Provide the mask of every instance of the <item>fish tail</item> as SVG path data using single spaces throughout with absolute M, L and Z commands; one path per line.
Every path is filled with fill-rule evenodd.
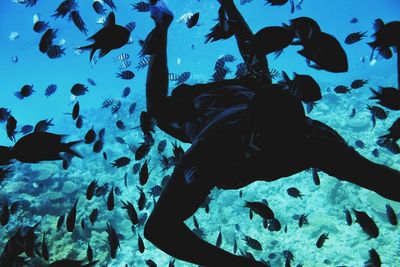
M 374 52 L 378 46 L 375 41 L 374 42 L 370 42 L 366 43 L 372 48 L 372 51 L 370 57 L 370 61 L 372 61 L 374 53 Z
M 78 144 L 84 141 L 85 140 L 78 140 L 80 141 L 76 141 L 70 142 L 65 144 L 65 148 L 64 152 L 66 152 L 74 156 L 81 158 L 83 158 L 83 156 L 78 152 L 72 149 L 73 146 Z
M 91 45 L 80 47 L 77 49 L 84 50 L 91 50 L 90 53 L 90 61 L 92 61 L 93 56 L 95 52 L 98 49 L 95 46 L 95 44 L 91 44 Z

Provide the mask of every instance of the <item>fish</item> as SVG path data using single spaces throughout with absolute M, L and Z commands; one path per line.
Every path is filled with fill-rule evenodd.
M 139 12 L 148 12 L 150 10 L 150 6 L 149 3 L 141 1 L 142 2 L 138 2 L 134 4 L 131 4 L 134 10 L 138 11 Z
M 378 104 L 392 110 L 400 110 L 400 90 L 397 89 L 392 87 L 379 87 L 378 91 L 373 89 L 374 88 L 370 88 L 373 94 L 369 99 L 376 99 L 378 100 Z
M 108 98 L 104 100 L 102 104 L 102 108 L 107 108 L 112 105 L 114 105 L 112 104 L 116 101 L 115 100 L 111 98 Z
M 54 124 L 52 124 L 52 120 L 54 119 L 50 119 L 46 120 L 47 119 L 43 120 L 42 120 L 37 123 L 34 128 L 34 132 L 46 132 L 50 126 L 54 126 Z
M 352 219 L 351 214 L 349 210 L 344 208 L 343 213 L 344 211 L 346 219 L 347 225 L 349 225 L 349 227 L 352 223 Z
M 184 14 L 179 17 L 177 21 L 178 23 L 182 23 L 182 22 L 186 24 L 189 20 L 194 14 L 190 12 L 188 12 Z
M 298 51 L 299 54 L 306 58 L 308 66 L 315 69 L 322 69 L 331 72 L 335 73 L 348 72 L 348 61 L 347 56 L 344 50 L 340 44 L 334 36 L 322 32 L 318 34 L 313 34 L 310 39 L 303 43 L 303 49 Z
M 12 56 L 11 59 L 12 64 L 13 63 L 17 63 L 19 59 L 18 56 Z
M 97 85 L 95 81 L 91 78 L 87 78 L 87 81 L 90 85 L 95 86 Z
M 128 201 L 125 204 L 125 202 L 121 200 L 123 207 L 122 208 L 127 210 L 128 216 L 133 225 L 137 225 L 139 220 L 138 217 L 137 213 L 133 205 L 133 204 Z
M 349 118 L 354 118 L 356 114 L 356 109 L 354 108 L 352 108 L 351 115 L 350 113 Z
M 52 16 L 53 17 L 55 18 L 64 17 L 70 12 L 78 7 L 78 4 L 74 1 L 76 0 L 63 0 L 59 5 Z
M 71 89 L 71 94 L 75 96 L 81 96 L 85 94 L 87 92 L 88 92 L 87 86 L 84 86 L 86 85 L 79 83 L 77 83 L 73 85 Z
M 96 138 L 96 131 L 95 133 L 93 126 L 86 134 L 84 138 L 85 141 L 83 142 L 86 144 L 90 144 L 94 142 Z
M 354 17 L 350 20 L 350 23 L 354 23 L 352 24 L 357 23 L 359 22 L 358 18 Z
M 15 95 L 18 98 L 22 100 L 23 99 L 32 95 L 35 91 L 34 89 L 33 91 L 33 85 L 31 85 L 25 84 L 20 90 L 20 91 L 15 92 L 14 96 Z
M 218 11 L 218 23 L 211 28 L 211 32 L 206 35 L 205 38 L 205 43 L 212 42 L 223 39 L 228 39 L 234 35 L 237 29 L 236 30 L 235 22 L 231 20 L 227 19 L 226 12 L 223 6 L 221 6 Z
M 111 211 L 114 209 L 114 187 L 112 187 L 108 196 L 107 201 L 107 208 L 110 212 Z
M 185 82 L 190 78 L 191 74 L 190 72 L 183 72 L 182 74 L 178 76 L 178 79 L 176 83 L 174 84 L 178 85 L 181 84 Z
M 274 217 L 274 212 L 265 204 L 261 202 L 255 202 L 245 201 L 245 203 L 244 207 L 248 208 L 253 212 L 257 214 L 262 218 L 266 220 L 275 218 Z
M 130 80 L 134 78 L 135 76 L 135 75 L 132 71 L 128 70 L 124 70 L 126 71 L 123 71 L 119 73 L 118 72 L 116 77 L 126 80 Z
M 141 188 L 137 186 L 138 189 L 140 194 L 139 198 L 137 202 L 138 203 L 138 207 L 140 211 L 143 210 L 146 204 L 146 196 L 142 188 Z
M 321 89 L 319 85 L 311 76 L 307 75 L 300 75 L 294 72 L 294 77 L 292 81 L 286 73 L 286 72 L 282 71 L 282 75 L 283 79 L 278 83 L 285 85 L 289 91 L 292 95 L 298 98 L 305 103 L 311 103 L 322 99 Z
M 304 195 L 302 194 L 301 193 L 297 188 L 293 187 L 289 188 L 287 190 L 288 195 L 295 198 L 300 198 L 301 200 Z
M 121 63 L 119 67 L 120 70 L 122 70 L 126 69 L 131 66 L 132 62 L 133 61 L 127 60 L 122 62 Z
M 178 81 L 179 77 L 180 76 L 174 73 L 169 73 L 168 76 L 169 81 Z
M 91 262 L 93 261 L 93 250 L 90 245 L 90 243 L 88 243 L 87 254 L 86 253 L 88 261 Z
M 17 132 L 16 130 L 15 132 L 17 125 L 17 121 L 14 117 L 10 115 L 7 120 L 6 126 L 6 130 L 8 138 L 12 141 L 15 142 L 15 135 Z M 12 153 L 13 153 L 13 150 L 9 151 Z
M 396 142 L 400 139 L 400 118 L 397 118 L 394 123 L 389 127 L 388 132 L 390 133 L 380 136 L 379 139 L 390 139 Z
M 374 221 L 366 212 L 360 211 L 353 209 L 353 211 L 356 217 L 356 221 L 360 226 L 364 232 L 368 234 L 371 238 L 375 238 L 378 237 L 379 233 L 379 229 Z
M 252 249 L 260 251 L 262 250 L 262 246 L 260 242 L 258 240 L 254 239 L 249 236 L 246 235 L 243 240 L 246 242 L 247 246 L 251 247 Z
M 103 0 L 103 2 L 107 4 L 111 9 L 116 10 L 116 6 L 113 1 L 114 0 Z
M 323 245 L 326 239 L 330 239 L 328 237 L 329 233 L 325 233 L 321 234 L 316 243 L 317 248 L 322 248 Z
M 148 160 L 145 160 L 145 161 L 141 167 L 139 174 L 139 177 L 140 185 L 143 186 L 147 183 L 149 175 L 148 166 Z
M 76 211 L 77 207 L 78 199 L 77 199 L 74 205 L 71 209 L 67 216 L 66 221 L 66 227 L 68 232 L 72 232 L 74 230 L 76 217 Z
M 56 92 L 57 88 L 57 85 L 55 84 L 50 84 L 45 90 L 45 96 L 48 97 L 52 95 Z
M 10 41 L 14 41 L 18 39 L 20 35 L 18 32 L 11 32 L 9 36 Z
M 127 165 L 131 162 L 130 158 L 126 157 L 121 157 L 117 159 L 114 161 L 115 162 L 110 164 L 114 167 L 118 167 L 117 168 L 123 167 Z
M 388 219 L 390 223 L 391 224 L 395 226 L 397 226 L 398 220 L 397 221 L 397 216 L 394 210 L 390 205 L 391 204 L 386 204 L 386 212 Z
M 362 87 L 369 82 L 367 81 L 369 80 L 357 79 L 353 81 L 351 85 L 351 88 L 354 89 L 358 89 Z
M 153 260 L 149 259 L 145 261 L 145 262 L 148 267 L 157 267 L 157 265 Z
M 197 12 L 191 16 L 190 17 L 187 21 L 186 24 L 188 26 L 186 27 L 190 29 L 195 26 L 198 26 L 198 22 L 200 14 L 201 13 Z
M 49 49 L 53 44 L 53 40 L 57 37 L 57 33 L 58 31 L 59 30 L 50 28 L 46 30 L 46 31 L 42 36 L 39 43 L 39 48 L 40 52 L 45 53 L 47 53 Z
M 126 53 L 122 53 L 117 56 L 118 57 L 113 58 L 114 63 L 115 62 L 118 61 L 122 62 L 127 61 L 130 57 L 130 55 Z
M 43 259 L 45 259 L 47 262 L 49 259 L 49 253 L 47 245 L 45 241 L 45 233 L 43 233 L 43 236 L 41 248 L 41 252 Z
M 104 144 L 104 142 L 100 139 L 98 140 L 94 143 L 93 150 L 94 153 L 100 153 L 102 151 Z
M 291 44 L 294 38 L 294 36 L 288 28 L 286 27 L 272 26 L 274 27 L 266 27 L 260 30 L 256 33 L 252 39 L 251 43 L 251 47 L 250 62 L 256 57 L 261 57 L 267 55 L 271 53 L 275 53 L 276 59 L 283 51 L 283 50 Z M 268 42 L 268 40 L 274 40 L 274 42 Z
M 61 160 L 62 158 L 60 155 L 61 151 L 80 158 L 84 158 L 77 152 L 71 148 L 83 141 L 74 141 L 66 143 L 62 142 L 66 135 L 60 135 L 47 132 L 33 132 L 22 137 L 18 140 L 11 150 L 14 156 L 14 158 L 21 162 L 28 163 L 36 163 L 42 161 Z
M 117 128 L 121 130 L 125 130 L 126 128 L 126 127 L 123 121 L 119 120 L 117 120 L 116 124 Z
M 93 8 L 96 13 L 100 15 L 104 15 L 106 14 L 106 10 L 100 1 L 94 1 L 92 5 Z
M 379 139 L 377 142 L 378 145 L 387 149 L 392 153 L 395 154 L 399 154 L 400 152 L 400 146 L 394 141 L 390 139 Z
M 87 35 L 87 31 L 88 31 L 86 27 L 85 23 L 77 10 L 72 10 L 69 15 L 69 19 L 72 20 L 75 25 L 80 31 L 86 35 Z
M 367 43 L 372 49 L 370 59 L 372 60 L 374 57 L 374 52 L 377 48 L 380 55 L 387 59 L 391 57 L 392 55 L 391 47 L 398 44 L 397 36 L 399 35 L 400 31 L 400 22 L 396 21 L 390 22 L 385 24 L 381 19 L 376 19 L 374 23 L 374 28 L 375 32 L 372 36 L 376 39 L 372 42 Z
M 366 263 L 365 261 L 365 266 L 378 267 L 380 267 L 382 263 L 381 262 L 380 257 L 376 250 L 374 249 L 370 249 L 369 252 L 369 257 L 370 257 L 368 261 Z
M 120 245 L 119 239 L 117 234 L 114 228 L 108 223 L 107 224 L 106 232 L 108 233 L 108 243 L 110 247 L 110 255 L 112 259 L 115 259 L 116 257 L 117 249 Z
M 281 229 L 281 225 L 278 219 L 274 218 L 267 220 L 265 220 L 264 218 L 263 223 L 268 223 L 267 229 L 272 232 L 280 231 Z M 264 226 L 265 228 L 265 225 Z
M 136 109 L 137 105 L 137 103 L 135 102 L 130 105 L 128 111 L 130 116 L 131 115 L 132 115 Z
M 145 68 L 146 67 L 147 67 L 150 61 L 150 59 L 151 57 L 147 55 L 145 56 L 143 56 L 139 62 L 136 67 L 136 71 L 137 69 L 138 71 Z
M 65 214 L 61 215 L 57 221 L 57 226 L 56 224 L 57 231 L 59 231 L 64 223 L 65 219 Z
M 161 140 L 158 145 L 157 150 L 158 154 L 159 154 L 163 153 L 165 149 L 167 144 L 167 140 L 163 139 L 165 140 Z
M 83 47 L 79 47 L 80 50 L 90 50 L 90 61 L 92 61 L 94 54 L 96 50 L 100 49 L 99 59 L 108 54 L 112 50 L 118 49 L 128 43 L 130 35 L 130 31 L 124 27 L 119 25 L 115 24 L 115 15 L 112 11 L 108 16 L 103 28 L 96 33 L 92 36 L 87 39 L 90 40 L 94 40 L 94 43 Z
M 304 225 L 304 226 L 308 226 L 309 225 L 308 218 L 307 220 L 308 215 L 306 214 L 302 214 L 299 219 L 298 224 L 300 228 Z
M 139 171 L 141 167 L 141 164 L 140 163 L 136 163 L 133 165 L 132 172 L 133 170 L 133 174 L 137 174 Z
M 44 21 L 38 20 L 34 22 L 33 29 L 36 33 L 41 33 L 43 32 L 49 28 L 49 23 Z
M 303 45 L 312 40 L 313 36 L 321 33 L 321 29 L 318 23 L 313 19 L 309 17 L 298 17 L 300 18 L 291 19 L 289 25 L 283 24 L 283 27 L 285 27 L 289 29 L 294 35 L 295 39 L 292 44 L 297 45 Z
M 76 121 L 76 127 L 79 129 L 81 129 L 83 125 L 83 118 L 80 114 L 80 117 L 79 115 Z
M 98 185 L 98 180 L 92 180 L 88 186 L 86 192 L 86 196 L 87 200 L 91 200 L 93 198 L 96 188 Z
M 316 168 L 312 168 L 312 174 L 313 180 L 315 185 L 320 185 L 320 178 L 318 174 L 318 169 Z
M 387 119 L 389 112 L 384 110 L 381 108 L 377 106 L 373 106 L 367 105 L 367 109 L 370 111 L 373 118 L 383 120 Z
M 340 86 L 336 86 L 334 89 L 334 93 L 335 92 L 339 94 L 343 94 L 352 92 L 351 91 L 351 89 L 343 85 L 338 85 Z
M 96 208 L 90 213 L 89 220 L 90 221 L 92 226 L 94 225 L 94 223 L 96 220 L 98 216 L 98 209 Z
M 143 241 L 139 233 L 138 234 L 138 248 L 140 253 L 144 253 L 145 250 L 145 246 Z
M 117 114 L 122 105 L 121 101 L 120 100 L 116 100 L 111 107 L 111 113 L 113 114 Z
M 379 151 L 376 147 L 371 153 L 372 153 L 374 157 L 379 158 Z
M 361 40 L 365 37 L 367 32 L 356 32 L 349 34 L 345 39 L 345 43 L 351 45 L 349 44 L 353 44 L 360 41 Z

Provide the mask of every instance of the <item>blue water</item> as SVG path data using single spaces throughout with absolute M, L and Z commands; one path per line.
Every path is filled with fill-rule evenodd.
M 147 69 L 135 71 L 140 49 L 137 38 L 144 39 L 154 25 L 148 14 L 131 10 L 135 1 L 117 0 L 116 23 L 122 25 L 135 21 L 137 26 L 131 34 L 133 43 L 113 51 L 93 64 L 89 63 L 89 53 L 75 54 L 75 47 L 90 44 L 85 40 L 101 28 L 96 22 L 99 16 L 92 9 L 92 1 L 78 1 L 80 13 L 88 28 L 88 37 L 81 33 L 67 17 L 55 19 L 50 17 L 61 1 L 41 0 L 32 8 L 6 0 L 1 0 L 0 5 L 0 107 L 7 107 L 18 121 L 17 130 L 25 124 L 33 125 L 40 120 L 54 118 L 50 132 L 70 135 L 70 140 L 81 139 L 92 126 L 96 129 L 107 128 L 105 147 L 109 160 L 105 162 L 101 155 L 92 153 L 90 146 L 76 146 L 85 159 L 73 159 L 70 170 L 62 171 L 60 162 L 35 164 L 15 164 L 13 175 L 0 184 L 0 201 L 28 201 L 29 207 L 12 216 L 9 225 L 0 228 L 0 248 L 18 225 L 31 225 L 41 220 L 37 233 L 45 231 L 50 251 L 50 262 L 61 258 L 86 259 L 86 246 L 89 241 L 94 250 L 94 258 L 100 260 L 102 266 L 145 266 L 144 260 L 152 259 L 160 266 L 166 266 L 171 258 L 145 240 L 146 250 L 142 255 L 137 250 L 137 235 L 133 235 L 126 213 L 119 205 L 110 213 L 100 197 L 88 202 L 83 195 L 89 182 L 94 179 L 119 186 L 123 192 L 119 198 L 135 203 L 139 195 L 136 189 L 137 175 L 132 175 L 130 167 L 115 169 L 110 166 L 110 161 L 125 155 L 133 157 L 127 146 L 114 141 L 115 136 L 123 137 L 129 144 L 138 144 L 143 139 L 139 130 L 119 131 L 114 124 L 120 118 L 130 128 L 139 125 L 138 115 L 145 107 L 144 97 Z M 282 250 L 289 249 L 295 256 L 294 266 L 302 262 L 306 266 L 361 266 L 368 258 L 368 249 L 375 248 L 380 254 L 384 266 L 400 266 L 400 239 L 398 229 L 388 223 L 385 214 L 385 204 L 390 203 L 395 210 L 400 210 L 400 205 L 382 198 L 376 194 L 320 173 L 322 186 L 316 187 L 312 182 L 311 173 L 303 172 L 295 176 L 268 184 L 256 183 L 243 189 L 243 198 L 239 199 L 237 191 L 214 191 L 209 215 L 202 208 L 195 214 L 209 242 L 214 244 L 221 224 L 223 235 L 223 248 L 231 251 L 235 235 L 240 248 L 247 249 L 242 239 L 244 234 L 256 237 L 263 245 L 263 252 L 253 252 L 257 259 L 267 259 L 272 252 L 279 256 L 271 261 L 272 266 L 283 266 Z M 377 17 L 387 22 L 399 19 L 400 1 L 394 0 L 373 1 L 369 0 L 304 0 L 302 8 L 291 15 L 289 4 L 282 7 L 264 6 L 265 1 L 255 0 L 242 6 L 235 1 L 254 33 L 265 26 L 277 26 L 299 16 L 308 16 L 317 20 L 323 31 L 333 35 L 340 41 L 348 56 L 349 72 L 336 74 L 309 68 L 303 58 L 297 54 L 298 47 L 288 47 L 278 59 L 269 56 L 270 67 L 280 71 L 285 70 L 291 77 L 293 72 L 311 75 L 321 86 L 323 99 L 309 115 L 334 127 L 352 145 L 356 139 L 363 140 L 367 148 L 358 151 L 372 160 L 400 170 L 399 157 L 380 147 L 380 159 L 372 157 L 371 151 L 376 147 L 377 137 L 384 134 L 398 116 L 393 110 L 387 120 L 377 122 L 375 129 L 371 131 L 370 113 L 365 107 L 372 104 L 368 87 L 397 86 L 396 57 L 389 60 L 378 58 L 376 64 L 370 65 L 369 58 L 371 50 L 365 41 L 373 41 L 370 37 L 352 45 L 345 45 L 344 38 L 352 32 L 367 31 L 369 37 L 373 32 L 372 23 Z M 204 45 L 204 37 L 215 23 L 219 6 L 216 0 L 187 1 L 169 0 L 168 5 L 176 17 L 169 30 L 168 49 L 169 72 L 179 74 L 187 71 L 192 72 L 188 83 L 207 82 L 214 72 L 214 64 L 220 55 L 232 53 L 238 60 L 227 65 L 234 71 L 227 77 L 232 79 L 237 65 L 241 62 L 234 38 Z M 273 233 L 264 230 L 258 217 L 249 221 L 247 209 L 243 209 L 243 199 L 257 201 L 266 197 L 283 225 L 287 224 L 290 231 Z M 66 55 L 56 59 L 50 59 L 39 51 L 38 45 L 42 35 L 33 31 L 33 17 L 36 13 L 58 31 L 55 43 L 65 38 Z M 59 233 L 54 230 L 58 217 L 71 208 L 78 196 L 78 218 L 88 217 L 90 211 L 97 207 L 101 212 L 95 227 L 82 231 L 79 226 L 72 235 L 63 228 Z M 369 241 L 358 225 L 347 226 L 342 212 L 343 206 L 367 211 L 376 221 L 381 231 L 380 237 Z M 78 98 L 84 120 L 84 127 L 78 130 L 69 114 L 72 110 L 70 89 L 76 83 L 82 83 L 89 86 L 89 93 Z M 108 245 L 104 242 L 106 222 L 110 222 L 121 236 L 122 247 L 113 261 L 109 256 Z M 115 77 L 120 63 L 112 60 L 122 53 L 128 53 L 132 62 L 131 69 L 137 76 L 128 82 Z M 159 158 L 154 147 L 150 153 L 151 177 L 144 191 L 159 183 L 164 175 L 159 165 Z M 125 86 L 131 87 L 131 95 L 122 101 L 122 108 L 118 115 L 112 115 L 109 109 L 100 108 L 106 98 L 120 99 Z M 369 79 L 368 85 L 350 94 L 338 95 L 331 89 L 340 84 L 349 86 L 354 79 Z M 200 11 L 200 25 L 188 30 L 185 24 L 175 22 L 183 13 Z M 26 84 L 33 84 L 35 93 L 21 101 L 13 94 Z M 309 214 L 310 227 L 300 229 L 291 216 L 304 213 Z M 296 185 L 307 197 L 302 201 L 288 197 L 285 189 Z M 317 250 L 314 244 L 319 235 L 327 230 L 330 234 L 323 249 Z M 172 155 L 171 139 L 159 130 L 155 134 L 156 145 L 161 139 L 169 139 L 165 155 Z M 53 83 L 58 85 L 56 93 L 49 97 L 44 96 L 45 87 Z M 12 145 L 2 124 L 0 138 L 0 145 Z M 127 107 L 134 102 L 138 104 L 134 115 L 127 116 Z M 130 188 L 126 190 L 123 184 L 123 175 L 129 172 Z M 353 107 L 357 109 L 357 117 L 351 121 L 348 117 Z M 19 32 L 17 40 L 9 40 L 10 32 Z M 234 223 L 240 223 L 241 233 L 235 232 Z M 175 266 L 193 266 L 178 260 Z M 349 24 L 352 17 L 358 17 L 359 23 Z M 87 78 L 93 79 L 97 86 L 87 84 Z M 19 57 L 17 64 L 10 61 L 13 56 Z M 360 57 L 366 57 L 366 63 L 361 62 Z M 187 223 L 193 229 L 191 218 Z M 45 179 L 52 174 L 51 182 Z M 152 206 L 144 212 L 150 213 Z M 143 236 L 142 228 L 137 231 Z

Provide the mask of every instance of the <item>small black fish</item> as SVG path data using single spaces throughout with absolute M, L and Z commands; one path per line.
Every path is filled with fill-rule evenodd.
M 400 152 L 400 146 L 394 141 L 390 139 L 381 139 L 377 141 L 377 143 L 378 145 L 387 149 L 392 153 L 395 154 L 399 154 Z
M 349 118 L 354 118 L 356 114 L 356 110 L 357 109 L 353 108 L 350 115 L 349 114 Z
M 134 78 L 135 76 L 135 75 L 132 71 L 128 70 L 124 70 L 126 71 L 123 71 L 119 73 L 118 72 L 116 77 L 126 80 L 129 80 Z
M 193 217 L 193 223 L 195 228 L 199 229 L 200 228 L 197 220 L 195 216 L 196 215 L 191 216 Z
M 107 208 L 110 212 L 111 211 L 114 209 L 114 187 L 112 187 L 107 199 Z
M 56 224 L 57 231 L 59 231 L 64 223 L 65 219 L 65 214 L 64 214 L 60 216 L 57 222 L 57 226 Z
M 6 129 L 7 135 L 10 140 L 15 142 L 15 135 L 17 132 L 16 130 L 15 132 L 17 125 L 17 121 L 14 117 L 10 115 L 7 120 L 6 127 Z
M 123 207 L 122 208 L 127 210 L 128 216 L 133 225 L 137 225 L 139 220 L 138 217 L 137 213 L 133 205 L 133 204 L 128 201 L 126 203 L 121 200 Z
M 141 167 L 141 164 L 140 163 L 136 163 L 133 165 L 132 172 L 133 170 L 133 174 L 137 174 L 139 171 Z
M 143 210 L 146 204 L 146 196 L 142 188 L 138 187 L 137 187 L 140 193 L 139 200 L 138 198 L 137 204 L 138 202 L 138 207 L 140 211 Z
M 45 96 L 48 97 L 56 92 L 57 88 L 57 85 L 55 84 L 51 84 L 46 88 L 45 92 Z
M 84 138 L 86 144 L 90 144 L 94 142 L 96 138 L 96 134 L 93 128 L 93 126 L 86 134 Z
M 323 245 L 326 239 L 330 239 L 328 237 L 329 233 L 325 233 L 321 234 L 316 243 L 317 248 L 322 248 Z
M 85 221 L 83 217 L 81 220 L 81 226 L 82 230 L 85 230 Z
M 145 160 L 145 161 L 141 167 L 139 174 L 139 177 L 140 185 L 143 186 L 147 183 L 149 177 L 148 164 L 148 160 Z
M 351 89 L 345 86 L 341 85 L 337 86 L 334 89 L 335 92 L 339 94 L 343 94 L 351 92 Z
M 306 214 L 302 214 L 299 219 L 298 224 L 300 228 L 304 225 L 304 226 L 308 226 L 309 225 L 308 218 L 307 220 L 308 215 Z
M 33 131 L 34 127 L 35 126 L 29 125 L 25 125 L 21 128 L 20 132 L 23 134 L 27 134 Z
M 91 223 L 91 224 L 93 227 L 94 223 L 96 220 L 98 216 L 98 210 L 97 208 L 93 210 L 90 214 L 89 219 Z
M 96 82 L 92 79 L 91 78 L 87 78 L 87 82 L 91 85 L 93 86 L 97 86 Z
M 93 152 L 98 153 L 100 153 L 102 151 L 104 144 L 102 140 L 100 139 L 98 140 L 94 143 L 93 150 Z
M 94 1 L 92 5 L 93 8 L 96 13 L 100 15 L 105 15 L 106 13 L 106 9 L 105 9 L 100 1 Z
M 321 33 L 321 29 L 317 22 L 313 19 L 309 17 L 298 17 L 300 18 L 291 19 L 290 21 L 290 25 L 285 25 L 285 24 L 282 26 L 289 28 L 294 35 L 298 40 L 295 41 L 291 44 L 307 44 L 308 41 L 312 40 L 313 36 Z
M 129 96 L 129 95 L 131 91 L 130 87 L 125 87 L 122 94 L 122 97 L 125 98 L 128 96 Z
M 119 239 L 117 234 L 113 227 L 108 223 L 107 222 L 107 227 L 106 231 L 108 234 L 108 243 L 110 247 L 110 255 L 113 260 L 114 258 L 115 260 L 116 256 L 117 249 L 120 245 Z
M 397 221 L 397 216 L 395 212 L 391 206 L 389 205 L 391 204 L 386 204 L 386 213 L 388 217 L 389 222 L 393 225 L 396 226 L 397 226 L 398 220 Z
M 346 221 L 349 226 L 352 224 L 352 219 L 350 211 L 348 209 L 344 209 L 343 212 L 345 213 Z
M 369 255 L 370 259 L 364 264 L 366 265 L 364 266 L 379 267 L 382 265 L 379 254 L 377 252 L 375 249 L 371 249 L 370 251 L 369 249 Z
M 76 96 L 81 96 L 85 94 L 87 92 L 88 92 L 87 86 L 84 85 L 79 83 L 75 83 L 71 89 L 71 93 Z
M 371 114 L 376 118 L 382 120 L 386 119 L 388 116 L 389 112 L 388 112 L 377 106 L 371 106 L 367 105 L 367 109 L 370 110 Z
M 379 158 L 379 151 L 376 147 L 371 153 L 372 153 L 374 157 Z
M 355 142 L 355 146 L 361 149 L 365 148 L 365 146 L 364 142 L 363 142 L 360 140 L 356 140 Z
M 90 200 L 93 198 L 97 185 L 98 186 L 97 182 L 99 181 L 95 180 L 92 180 L 88 186 L 86 192 L 86 197 L 89 201 Z
M 201 13 L 197 12 L 191 16 L 187 21 L 186 24 L 189 29 L 199 24 L 198 23 L 198 22 L 200 14 Z
M 153 260 L 149 259 L 145 261 L 145 262 L 148 267 L 157 267 L 157 265 Z
M 127 165 L 131 162 L 130 158 L 126 157 L 121 157 L 119 158 L 112 163 L 110 164 L 114 167 L 118 167 L 117 168 L 123 167 Z
M 167 144 L 167 140 L 163 140 L 159 142 L 157 149 L 158 154 L 159 154 L 163 153 L 165 149 Z
M 107 158 L 107 154 L 104 150 L 103 152 L 103 156 L 104 160 L 107 160 L 108 156 Z
M 318 174 L 318 169 L 316 168 L 312 168 L 312 174 L 313 180 L 315 185 L 320 185 L 320 178 Z
M 65 55 L 65 48 L 59 45 L 51 45 L 47 51 L 47 56 L 51 59 L 59 58 L 63 55 Z
M 38 21 L 35 22 L 33 26 L 33 30 L 38 33 L 41 33 L 49 28 L 48 22 L 38 20 Z
M 136 108 L 137 104 L 135 101 L 134 103 L 133 103 L 130 105 L 128 111 L 130 116 L 131 115 L 134 113 L 134 112 Z
M 15 95 L 18 98 L 22 100 L 23 99 L 32 95 L 35 91 L 34 89 L 33 91 L 33 85 L 29 85 L 25 84 L 20 90 L 20 91 L 15 92 L 14 96 Z
M 282 53 L 284 49 L 292 43 L 294 36 L 288 28 L 286 27 L 272 26 L 274 27 L 266 27 L 258 31 L 254 36 L 251 42 L 252 51 L 250 57 L 250 61 L 256 56 L 263 56 L 267 55 L 271 53 L 275 53 L 276 58 Z M 271 39 L 275 40 L 273 44 L 266 41 Z
M 351 88 L 354 89 L 358 89 L 362 87 L 369 82 L 368 81 L 368 80 L 357 79 L 353 81 L 351 85 Z
M 88 243 L 87 254 L 87 258 L 89 262 L 92 262 L 93 260 L 93 249 L 91 248 L 90 243 Z
M 54 126 L 54 124 L 52 124 L 52 120 L 54 119 L 50 119 L 46 120 L 42 120 L 37 123 L 34 128 L 34 132 L 46 132 L 50 126 Z
M 261 243 L 257 240 L 252 238 L 249 236 L 245 236 L 243 240 L 246 242 L 247 246 L 248 246 L 255 250 L 261 251 L 262 249 Z
M 75 124 L 78 129 L 81 129 L 83 125 L 83 118 L 81 115 L 79 116 L 78 117 Z
M 74 230 L 76 217 L 76 211 L 77 207 L 78 199 L 77 199 L 74 205 L 68 214 L 66 220 L 66 224 L 67 230 L 68 232 L 72 232 Z
M 138 248 L 140 253 L 144 253 L 145 249 L 145 246 L 143 241 L 140 235 L 139 234 L 138 232 Z
M 126 128 L 126 127 L 123 121 L 119 120 L 117 120 L 116 124 L 117 128 L 121 130 L 125 130 Z
M 0 123 L 3 123 L 7 121 L 8 117 L 9 117 L 11 112 L 7 109 L 3 107 L 1 107 L 0 110 Z
M 353 44 L 360 41 L 361 40 L 365 37 L 367 32 L 356 32 L 349 34 L 345 39 L 345 43 L 348 44 Z
M 252 211 L 260 216 L 264 219 L 270 219 L 274 218 L 274 214 L 272 210 L 265 204 L 261 202 L 255 202 L 245 201 L 245 203 L 244 207 L 246 207 L 250 209 Z
M 278 219 L 274 218 L 273 219 L 267 220 L 265 220 L 264 218 L 263 223 L 265 222 L 269 222 L 268 223 L 267 229 L 272 232 L 280 231 L 281 229 L 281 225 Z
M 104 100 L 102 104 L 103 109 L 104 108 L 107 108 L 112 105 L 114 105 L 112 104 L 116 101 L 115 100 L 111 98 L 108 98 Z
M 362 230 L 366 233 L 371 237 L 374 238 L 378 237 L 379 233 L 379 229 L 374 221 L 367 213 L 353 209 L 353 211 L 355 214 L 356 218 L 356 222 L 361 226 Z
M 40 40 L 39 47 L 40 52 L 45 53 L 46 53 L 53 44 L 53 40 L 57 37 L 57 29 L 53 29 L 49 28 L 51 29 L 47 29 L 45 33 L 42 36 Z
M 75 0 L 64 0 L 64 1 L 60 3 L 60 4 L 55 11 L 55 12 L 52 16 L 52 17 L 57 18 L 61 16 L 61 17 L 65 17 L 69 12 L 77 8 L 78 6 Z
M 287 190 L 288 195 L 295 198 L 300 198 L 301 200 L 304 195 L 302 194 L 301 193 L 297 188 L 293 187 L 289 188 Z
M 357 23 L 359 22 L 358 18 L 354 17 L 350 20 L 350 23 L 354 23 L 352 24 Z

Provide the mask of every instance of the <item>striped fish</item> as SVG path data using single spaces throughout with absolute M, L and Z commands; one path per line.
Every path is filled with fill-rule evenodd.
M 135 4 L 132 4 L 133 9 L 139 12 L 146 12 L 150 10 L 150 5 L 148 3 L 144 2 L 139 2 Z
M 236 78 L 238 78 L 242 76 L 247 73 L 247 67 L 245 63 L 241 63 L 236 66 L 237 68 L 235 75 Z
M 148 66 L 150 60 L 150 56 L 144 56 L 139 62 L 136 67 L 137 70 L 140 70 Z
M 103 101 L 102 106 L 103 108 L 107 108 L 112 105 L 115 101 L 115 100 L 111 98 L 107 98 L 107 99 Z
M 119 67 L 119 69 L 126 69 L 131 66 L 132 62 L 129 60 L 128 60 L 121 62 L 121 63 Z
M 223 57 L 226 62 L 232 62 L 236 61 L 236 59 L 233 55 L 229 54 L 225 54 Z
M 190 12 L 188 12 L 182 15 L 182 16 L 178 18 L 177 22 L 180 23 L 184 22 L 186 24 L 187 22 L 194 14 Z
M 130 57 L 130 55 L 126 53 L 123 53 L 114 58 L 114 61 L 124 61 L 129 59 Z
M 270 74 L 271 78 L 271 79 L 275 80 L 280 78 L 280 72 L 273 68 L 269 69 Z
M 231 72 L 229 69 L 230 68 L 225 67 L 224 68 L 216 70 L 216 71 L 213 75 L 211 81 L 220 81 L 225 79 L 226 75 L 227 74 Z
M 225 61 L 224 57 L 220 57 L 216 62 L 215 65 L 214 70 L 216 70 L 216 71 L 224 68 L 225 66 Z
M 184 83 L 186 81 L 190 78 L 191 73 L 189 72 L 185 72 L 181 74 L 181 76 L 180 74 L 176 83 L 177 85 L 180 84 Z
M 169 73 L 168 77 L 169 81 L 178 81 L 179 77 L 177 74 L 173 73 Z

